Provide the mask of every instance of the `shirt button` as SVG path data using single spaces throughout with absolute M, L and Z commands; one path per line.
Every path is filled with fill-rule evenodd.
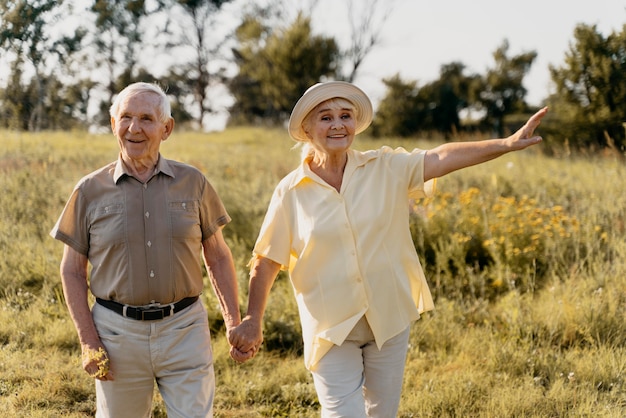
M 183 209 L 186 209 L 186 204 L 184 201 L 182 204 Z
M 148 218 L 150 217 L 150 214 L 147 210 L 145 213 L 145 217 Z
M 147 246 L 150 247 L 151 247 L 152 243 L 151 245 L 151 241 L 147 241 Z
M 151 278 L 154 278 L 155 276 L 155 274 L 153 270 L 151 270 L 150 275 Z
M 357 277 L 356 281 L 358 282 L 362 282 L 363 281 L 362 277 Z
M 144 183 L 143 186 L 144 189 L 147 189 L 148 186 L 147 183 Z

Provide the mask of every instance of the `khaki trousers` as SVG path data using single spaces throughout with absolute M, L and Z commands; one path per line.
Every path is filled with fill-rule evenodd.
M 142 321 L 126 318 L 98 304 L 94 305 L 92 312 L 99 335 L 109 354 L 111 370 L 115 380 L 111 381 L 96 380 L 97 418 L 142 418 L 151 416 L 154 387 L 156 383 L 167 409 L 168 418 L 212 417 L 215 383 L 212 351 L 206 311 L 201 302 L 197 301 L 189 307 L 165 319 L 152 321 Z
M 320 361 L 312 373 L 319 401 L 322 407 L 322 418 L 362 418 L 366 417 L 391 418 L 396 416 L 399 405 L 409 337 L 409 328 L 386 342 L 380 351 L 376 346 L 372 332 L 364 316 L 356 325 L 341 346 L 334 346 Z

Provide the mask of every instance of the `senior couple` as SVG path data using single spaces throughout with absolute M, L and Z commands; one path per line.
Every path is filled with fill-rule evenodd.
M 379 149 L 362 152 L 350 148 L 355 137 L 370 125 L 374 113 L 368 95 L 351 83 L 331 81 L 309 87 L 294 107 L 289 123 L 289 135 L 303 145 L 302 162 L 276 186 L 252 254 L 247 315 L 240 317 L 235 266 L 222 231 L 231 219 L 215 190 L 199 169 L 162 157 L 159 144 L 169 138 L 175 126 L 167 96 L 156 84 L 132 83 L 117 95 L 110 109 L 111 127 L 120 148 L 117 160 L 83 177 L 75 187 L 50 235 L 64 243 L 61 276 L 66 302 L 82 348 L 84 370 L 96 380 L 96 417 L 137 418 L 150 416 L 155 381 L 171 417 L 212 417 L 215 381 L 207 315 L 199 296 L 203 290 L 203 262 L 220 304 L 233 359 L 241 363 L 254 357 L 263 341 L 263 316 L 272 284 L 280 270 L 288 270 L 301 317 L 305 365 L 312 375 L 323 417 L 394 417 L 398 412 L 410 325 L 434 304 L 409 232 L 409 199 L 427 196 L 433 192 L 435 179 L 456 170 L 481 163 L 541 142 L 533 133 L 548 109 L 539 110 L 519 131 L 506 138 L 473 142 L 447 143 L 429 150 Z

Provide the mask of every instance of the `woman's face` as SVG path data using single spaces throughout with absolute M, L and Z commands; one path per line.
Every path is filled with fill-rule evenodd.
M 305 125 L 305 129 L 311 141 L 312 145 L 316 151 L 331 154 L 341 152 L 345 152 L 351 145 L 355 137 L 356 123 L 355 115 L 353 107 L 344 106 L 342 102 L 331 100 L 322 103 L 312 110 Z

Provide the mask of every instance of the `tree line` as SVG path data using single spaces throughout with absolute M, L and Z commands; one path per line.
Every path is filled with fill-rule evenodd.
M 350 44 L 342 49 L 334 37 L 314 33 L 310 19 L 316 2 L 301 7 L 296 17 L 288 15 L 294 3 L 281 0 L 0 0 L 0 61 L 6 68 L 6 85 L 0 85 L 0 127 L 28 131 L 76 129 L 108 125 L 108 107 L 115 93 L 132 81 L 157 82 L 168 90 L 177 124 L 199 130 L 214 114 L 227 112 L 229 125 L 253 124 L 274 125 L 284 123 L 294 103 L 308 86 L 325 79 L 354 81 L 362 63 L 381 42 L 381 33 L 394 1 L 361 0 L 356 8 L 353 0 L 344 0 L 335 6 L 349 9 Z M 534 50 L 511 55 L 506 38 L 493 53 L 493 66 L 483 74 L 469 73 L 462 61 L 442 64 L 438 79 L 422 84 L 396 75 L 382 80 L 386 88 L 370 132 L 375 136 L 408 136 L 437 132 L 451 138 L 464 131 L 478 130 L 503 135 L 532 110 L 525 100 L 527 92 L 522 83 L 538 54 Z M 554 90 L 544 101 L 555 110 L 545 124 L 545 133 L 573 147 L 624 149 L 626 125 L 626 24 L 621 31 L 603 35 L 595 25 L 579 24 L 561 65 L 549 66 Z M 219 104 L 213 92 L 221 90 L 233 98 L 230 105 Z M 480 116 L 469 122 L 461 117 L 469 111 Z

